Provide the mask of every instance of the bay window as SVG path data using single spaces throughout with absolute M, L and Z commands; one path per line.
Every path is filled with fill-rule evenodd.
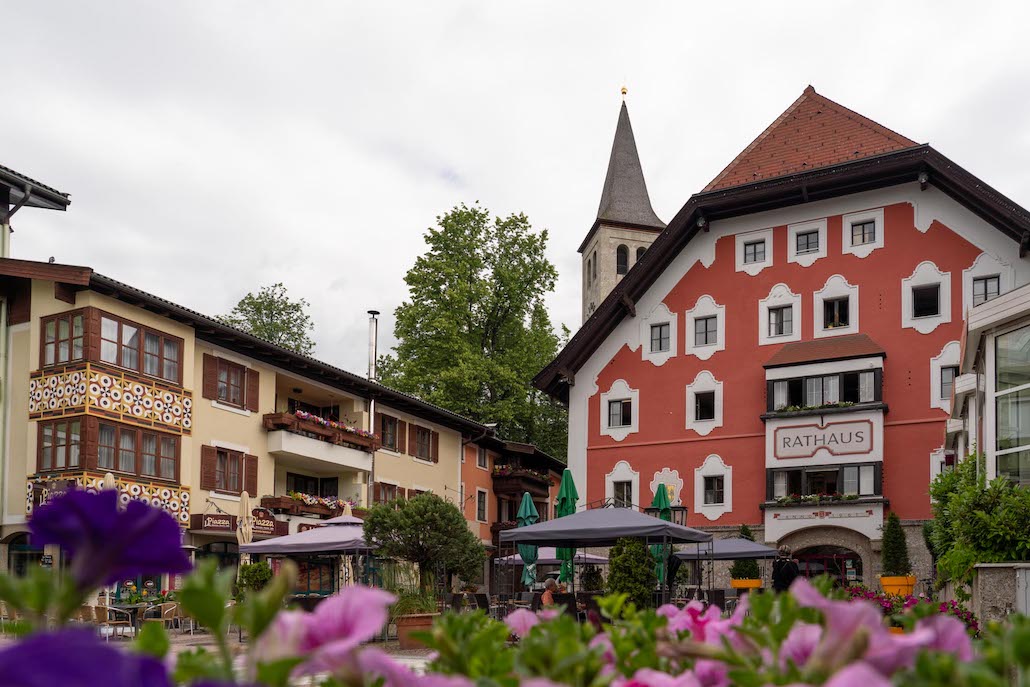
M 880 496 L 881 466 L 878 462 L 852 465 L 811 466 L 802 468 L 786 469 L 772 469 L 768 471 L 767 488 L 767 499 L 772 500 L 793 497 L 842 495 L 857 497 Z
M 879 396 L 880 378 L 881 370 L 865 370 L 808 377 L 774 380 L 768 383 L 771 388 L 768 407 L 769 412 L 781 411 L 789 408 L 797 409 L 815 408 L 842 403 L 854 404 L 875 402 Z
M 42 472 L 56 470 L 74 469 L 79 467 L 80 463 L 81 435 L 82 422 L 77 420 L 62 420 L 40 423 L 40 431 L 38 469 Z
M 84 356 L 85 340 L 84 314 L 80 311 L 72 313 L 64 313 L 41 320 L 42 334 L 42 366 L 61 364 L 82 360 Z
M 180 383 L 182 340 L 145 328 L 137 324 L 105 313 L 100 316 L 100 361 L 176 383 Z
M 995 337 L 995 373 L 996 447 L 997 475 L 1022 486 L 1030 486 L 1030 345 L 1030 325 Z
M 145 478 L 167 480 L 176 480 L 178 476 L 179 450 L 179 438 L 173 435 L 113 423 L 99 422 L 97 465 L 99 469 L 139 476 Z

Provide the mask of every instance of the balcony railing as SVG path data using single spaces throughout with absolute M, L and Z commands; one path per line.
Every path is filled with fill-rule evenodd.
M 340 516 L 349 502 L 354 507 L 353 502 L 331 497 L 317 497 L 312 495 L 296 492 L 282 496 L 265 496 L 261 498 L 261 506 L 275 512 L 291 515 L 306 515 L 326 518 Z
M 116 481 L 117 487 L 123 498 L 143 501 L 148 504 L 162 508 L 174 517 L 181 527 L 188 527 L 190 523 L 190 511 L 191 495 L 188 487 L 162 482 L 151 482 L 139 479 L 118 477 Z M 26 512 L 30 517 L 34 510 L 59 494 L 72 488 L 83 489 L 90 492 L 98 492 L 103 488 L 104 473 L 81 470 L 75 470 L 47 476 L 27 479 L 26 500 Z
M 531 469 L 501 465 L 494 468 L 492 476 L 494 493 L 510 495 L 515 494 L 521 497 L 522 492 L 528 492 L 535 496 L 548 496 L 551 480 L 547 474 Z
M 282 430 L 307 436 L 336 445 L 348 446 L 371 452 L 377 451 L 381 445 L 379 438 L 371 433 L 300 411 L 293 413 L 271 413 L 263 416 L 263 427 L 270 432 Z

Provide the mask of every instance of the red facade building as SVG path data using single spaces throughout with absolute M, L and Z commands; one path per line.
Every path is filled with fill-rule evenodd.
M 1030 268 L 1024 255 L 1030 240 L 1030 214 L 929 146 L 918 144 L 820 95 L 811 87 L 664 226 L 651 209 L 625 104 L 621 112 L 598 217 L 583 243 L 584 324 L 565 349 L 535 380 L 538 387 L 569 403 L 569 464 L 589 504 L 648 505 L 660 483 L 687 509 L 690 526 L 718 530 L 749 524 L 770 544 L 790 545 L 813 573 L 827 568 L 844 578 L 872 582 L 879 571 L 879 543 L 885 514 L 894 510 L 904 522 L 917 574 L 927 578 L 931 564 L 918 528 L 930 515 L 929 482 L 950 460 L 943 447 L 966 313 L 974 305 L 1030 282 Z

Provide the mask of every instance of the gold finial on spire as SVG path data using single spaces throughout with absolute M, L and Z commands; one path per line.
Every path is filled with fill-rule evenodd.
M 626 94 L 627 96 L 628 90 L 624 85 L 621 89 L 621 93 L 623 97 L 623 101 L 625 99 Z

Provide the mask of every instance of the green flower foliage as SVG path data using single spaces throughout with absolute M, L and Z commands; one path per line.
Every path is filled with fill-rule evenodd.
M 555 332 L 543 301 L 554 288 L 558 272 L 546 257 L 547 231 L 535 231 L 524 214 L 493 218 L 486 208 L 461 204 L 437 219 L 437 226 L 426 229 L 427 252 L 418 258 L 405 277 L 410 297 L 395 310 L 397 347 L 380 361 L 380 377 L 384 383 L 481 422 L 496 422 L 498 434 L 512 440 L 533 443 L 555 457 L 565 457 L 567 413 L 562 405 L 531 386 L 531 378 L 552 360 L 569 331 Z
M 968 585 L 972 579 L 975 564 L 1030 560 L 1030 489 L 1018 488 L 1003 477 L 987 482 L 982 457 L 972 456 L 957 463 L 954 470 L 940 474 L 931 485 L 930 493 L 933 499 L 934 524 L 931 537 L 940 575 L 963 585 Z
M 607 590 L 609 594 L 623 594 L 638 608 L 647 608 L 654 604 L 653 596 L 656 590 L 657 580 L 654 569 L 654 560 L 644 543 L 638 539 L 622 538 L 611 549 L 609 557 L 609 572 L 607 582 Z
M 730 571 L 730 575 L 732 579 L 759 579 L 761 576 L 757 560 L 737 560 L 732 565 Z M 754 542 L 754 536 L 752 531 L 747 524 L 742 524 L 739 529 L 738 537 Z
M 907 541 L 899 519 L 895 512 L 891 512 L 883 529 L 882 552 L 882 574 L 886 576 L 902 576 L 909 575 L 912 571 L 908 553 Z

